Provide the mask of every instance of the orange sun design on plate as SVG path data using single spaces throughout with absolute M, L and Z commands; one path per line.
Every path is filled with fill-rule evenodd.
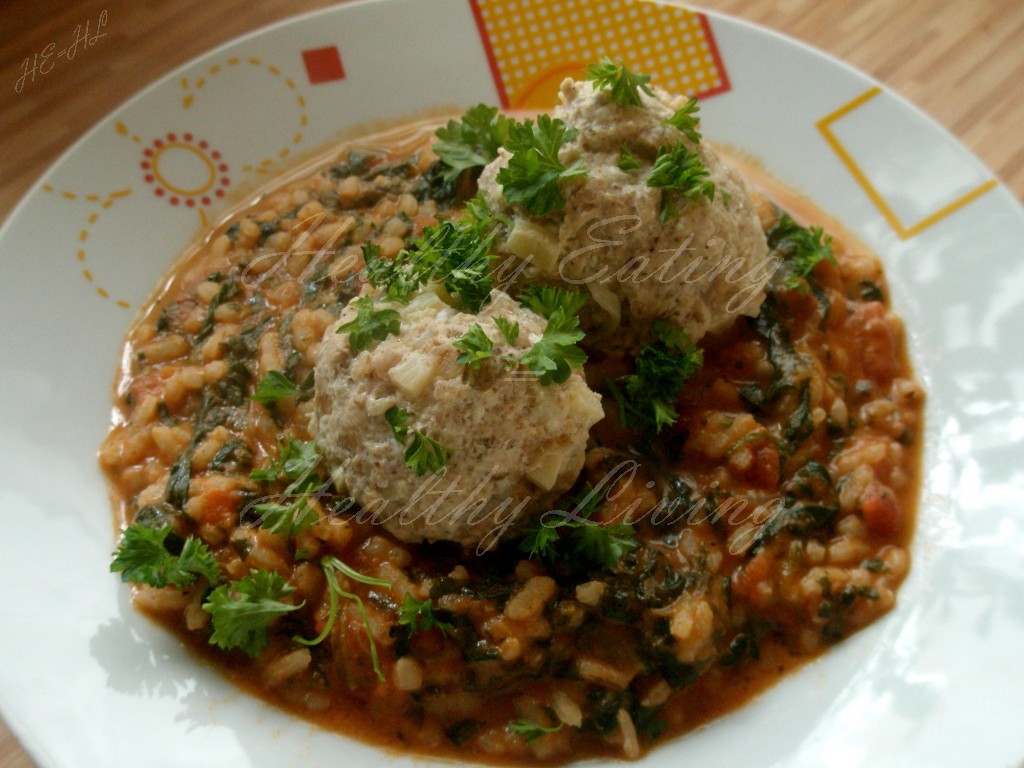
M 212 149 L 207 141 L 197 138 L 190 132 L 180 134 L 168 133 L 163 137 L 155 139 L 143 151 L 143 158 L 140 164 L 145 182 L 151 185 L 156 196 L 166 200 L 172 206 L 183 205 L 190 208 L 211 205 L 214 199 L 224 197 L 226 188 L 230 185 L 229 167 L 218 150 Z

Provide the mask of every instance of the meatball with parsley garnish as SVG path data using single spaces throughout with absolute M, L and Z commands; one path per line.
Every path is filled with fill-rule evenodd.
M 574 484 L 582 468 L 589 430 L 603 415 L 600 397 L 589 389 L 580 371 L 586 356 L 576 344 L 582 337 L 576 316 L 585 295 L 553 290 L 527 292 L 522 304 L 493 288 L 488 270 L 474 271 L 474 263 L 487 266 L 487 242 L 470 228 L 446 222 L 424 232 L 424 237 L 391 263 L 366 253 L 372 288 L 345 308 L 337 325 L 328 329 L 317 355 L 312 430 L 339 492 L 351 495 L 365 515 L 403 541 L 444 540 L 485 551 L 551 504 Z
M 739 315 L 756 316 L 764 296 L 764 287 L 774 267 L 751 197 L 741 177 L 726 166 L 699 135 L 696 102 L 647 86 L 649 79 L 606 61 L 589 67 L 586 81 L 564 80 L 553 115 L 514 125 L 496 158 L 482 170 L 478 185 L 490 210 L 512 222 L 498 249 L 525 264 L 519 282 L 569 286 L 589 291 L 594 300 L 584 318 L 590 344 L 636 347 L 650 341 L 652 321 L 666 320 L 682 328 L 693 341 L 729 326 Z M 537 168 L 543 168 L 545 186 L 538 184 Z

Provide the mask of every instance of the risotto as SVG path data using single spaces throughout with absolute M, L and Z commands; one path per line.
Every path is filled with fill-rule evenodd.
M 911 370 L 880 262 L 841 234 L 822 213 L 746 168 L 742 175 L 701 137 L 695 101 L 669 96 L 607 59 L 590 67 L 585 81 L 566 83 L 554 114 L 519 120 L 482 105 L 440 127 L 421 122 L 355 141 L 242 206 L 178 261 L 129 332 L 115 388 L 115 421 L 99 452 L 124 530 L 111 568 L 133 585 L 133 602 L 246 689 L 302 717 L 366 741 L 410 751 L 495 763 L 560 763 L 599 755 L 632 758 L 739 705 L 798 665 L 891 610 L 906 573 L 919 470 L 924 393 Z

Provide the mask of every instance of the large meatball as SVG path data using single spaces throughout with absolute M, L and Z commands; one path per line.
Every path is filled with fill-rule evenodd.
M 547 321 L 498 290 L 478 315 L 466 314 L 446 305 L 434 292 L 424 291 L 405 306 L 382 303 L 400 312 L 400 330 L 365 350 L 352 352 L 349 334 L 329 327 L 319 350 L 315 370 L 315 411 L 311 425 L 320 450 L 331 467 L 335 484 L 396 537 L 404 541 L 449 540 L 484 551 L 571 487 L 582 469 L 589 428 L 604 415 L 599 396 L 589 389 L 580 373 L 574 371 L 565 383 L 545 386 L 522 369 L 508 366 L 506 359 L 521 356 L 542 335 Z M 408 430 L 415 429 L 448 449 L 447 465 L 437 474 L 418 475 L 404 461 L 405 448 L 384 416 L 393 406 L 409 412 Z M 493 355 L 474 371 L 456 363 L 459 352 L 452 344 L 477 323 L 494 343 Z M 509 344 L 495 324 L 494 317 L 520 324 L 516 344 Z M 357 316 L 352 304 L 341 313 L 339 326 Z
M 724 165 L 706 142 L 693 143 L 681 131 L 664 123 L 686 100 L 655 89 L 653 97 L 641 93 L 642 105 L 624 107 L 611 100 L 608 90 L 596 90 L 591 83 L 566 80 L 561 86 L 560 104 L 552 114 L 579 132 L 559 151 L 559 159 L 567 168 L 580 159 L 589 173 L 582 180 L 565 182 L 566 210 L 534 218 L 506 202 L 496 176 L 511 156 L 505 149 L 481 174 L 480 187 L 491 209 L 513 218 L 512 228 L 501 248 L 515 258 L 529 260 L 529 266 L 517 272 L 527 282 L 565 283 L 589 288 L 601 313 L 591 319 L 597 326 L 588 341 L 602 340 L 600 331 L 615 332 L 615 342 L 628 345 L 645 339 L 651 320 L 667 319 L 681 326 L 693 340 L 731 324 L 738 314 L 756 316 L 764 296 L 764 286 L 776 265 L 769 252 L 751 197 L 740 176 Z M 646 184 L 659 149 L 681 143 L 698 154 L 715 188 L 713 202 L 702 195 L 690 199 Z M 638 168 L 620 168 L 625 148 L 638 163 Z M 672 210 L 662 216 L 663 193 L 671 195 Z

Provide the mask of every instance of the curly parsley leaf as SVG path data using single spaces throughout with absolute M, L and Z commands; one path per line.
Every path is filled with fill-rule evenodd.
M 450 623 L 439 619 L 434 613 L 432 601 L 429 597 L 425 600 L 418 600 L 410 593 L 406 593 L 399 611 L 398 624 L 407 628 L 410 637 L 416 633 L 436 628 L 444 634 L 455 627 Z
M 558 545 L 559 539 L 558 528 L 568 525 L 570 521 L 561 517 L 550 523 L 543 518 L 526 529 L 519 545 L 519 549 L 526 554 L 529 559 L 537 559 L 554 560 L 558 553 Z
M 395 437 L 399 442 L 404 443 L 408 434 L 408 423 L 411 416 L 408 410 L 397 406 L 392 406 L 384 414 L 386 420 L 391 427 Z
M 588 357 L 577 344 L 584 338 L 584 332 L 579 329 L 579 319 L 575 315 L 566 316 L 564 309 L 558 308 L 550 316 L 542 336 L 519 360 L 519 364 L 534 374 L 542 385 L 559 384 L 565 382 L 571 374 L 572 369 L 581 370 Z
M 374 301 L 369 297 L 362 297 L 353 301 L 351 305 L 357 309 L 357 317 L 337 328 L 338 333 L 350 333 L 349 342 L 353 351 L 358 352 L 368 349 L 391 334 L 398 334 L 400 327 L 400 317 L 397 311 L 390 309 L 376 309 Z
M 305 441 L 289 438 L 285 443 L 279 443 L 279 452 L 267 468 L 254 468 L 250 474 L 251 479 L 266 482 L 290 481 L 281 494 L 269 500 L 252 505 L 251 511 L 255 514 L 261 528 L 271 533 L 292 538 L 310 529 L 319 519 L 320 514 L 314 499 L 327 483 L 315 471 L 322 459 L 314 441 Z
M 253 469 L 250 474 L 251 479 L 269 482 L 273 482 L 285 479 L 295 481 L 289 487 L 289 492 L 296 492 L 299 486 L 296 484 L 305 482 L 321 461 L 321 458 L 315 440 L 305 441 L 289 437 L 284 443 L 279 442 L 278 457 L 272 458 L 267 468 Z
M 507 231 L 511 229 L 514 223 L 513 218 L 502 214 L 497 214 L 491 211 L 483 193 L 479 192 L 473 197 L 466 201 L 463 216 L 456 221 L 460 231 L 472 233 L 478 237 L 489 242 L 493 241 L 501 229 Z
M 427 282 L 441 283 L 447 292 L 467 311 L 475 313 L 489 300 L 493 284 L 490 248 L 495 231 L 485 232 L 488 223 L 470 217 L 460 222 L 443 221 L 439 225 L 425 228 L 420 236 L 390 261 L 380 258 L 376 250 L 364 248 L 367 279 L 376 287 L 386 291 L 390 300 L 406 303 Z
M 205 543 L 191 536 L 186 539 L 180 554 L 176 557 L 167 550 L 165 542 L 172 529 L 170 525 L 157 528 L 141 524 L 133 524 L 125 529 L 114 559 L 110 566 L 110 572 L 120 572 L 122 581 L 148 585 L 155 588 L 163 588 L 170 584 L 181 590 L 187 589 L 199 576 L 206 577 L 210 583 L 216 583 L 221 575 L 219 566 Z
M 664 427 L 674 423 L 679 418 L 674 406 L 686 382 L 693 378 L 703 363 L 703 352 L 694 345 L 682 328 L 666 321 L 655 321 L 652 326 L 657 339 L 656 343 L 642 348 L 635 361 L 635 373 L 624 376 L 608 385 L 618 404 L 620 422 L 629 428 L 658 433 Z
M 692 200 L 702 195 L 710 201 L 714 200 L 715 186 L 709 179 L 709 173 L 697 153 L 680 143 L 672 146 L 661 146 L 647 181 L 648 186 L 661 189 L 663 193 L 660 214 L 662 222 L 679 215 L 674 199 L 675 195 Z
M 254 401 L 267 405 L 300 394 L 301 388 L 290 380 L 282 371 L 271 370 L 260 380 L 252 397 Z
M 690 375 L 696 372 L 702 361 L 702 353 L 696 348 L 694 343 L 683 328 L 669 321 L 657 320 L 652 323 L 652 329 L 658 341 L 671 351 L 687 355 L 693 353 L 697 353 L 697 360 L 691 361 L 695 366 Z
M 371 243 L 363 243 L 362 248 L 364 260 L 364 273 L 368 282 L 375 287 L 384 290 L 389 300 L 405 304 L 420 287 L 423 280 L 415 271 L 409 268 L 408 251 L 402 251 L 392 260 L 380 258 L 378 245 Z
M 499 149 L 506 140 L 511 119 L 499 113 L 496 107 L 478 104 L 467 111 L 459 121 L 449 120 L 446 126 L 439 128 L 435 133 L 439 140 L 432 148 L 446 168 L 442 176 L 449 181 L 456 179 L 464 170 L 483 167 L 496 157 Z
M 588 301 L 588 296 L 585 292 L 574 290 L 565 290 L 549 286 L 532 285 L 527 287 L 519 294 L 519 300 L 522 305 L 545 317 L 549 318 L 558 310 L 562 310 L 566 316 L 576 316 Z
M 640 546 L 634 537 L 634 527 L 627 523 L 618 523 L 613 525 L 595 524 L 580 524 L 575 527 L 570 535 L 575 545 L 576 551 L 592 563 L 604 569 L 612 569 L 626 554 Z
M 277 618 L 299 609 L 302 604 L 294 605 L 282 601 L 294 593 L 295 588 L 274 571 L 253 570 L 249 575 L 240 580 L 219 586 L 208 595 L 202 607 L 210 615 L 213 629 L 209 642 L 225 650 L 238 648 L 250 656 L 256 656 L 266 648 L 269 642 L 268 627 Z
M 427 436 L 420 430 L 410 426 L 413 416 L 408 410 L 393 405 L 384 414 L 385 419 L 389 424 L 398 443 L 405 446 L 404 459 L 406 466 L 413 470 L 418 477 L 429 473 L 439 474 L 446 465 L 451 451 L 439 442 Z
M 519 322 L 511 323 L 504 317 L 495 317 L 494 321 L 500 332 L 509 345 L 515 345 L 518 339 L 520 332 Z
M 455 341 L 452 345 L 461 352 L 456 359 L 456 364 L 466 366 L 471 370 L 477 370 L 483 362 L 491 358 L 493 353 L 493 341 L 488 337 L 479 324 L 473 323 L 465 334 Z
M 622 145 L 620 148 L 620 158 L 617 164 L 618 168 L 624 171 L 637 170 L 641 168 L 640 162 L 634 157 L 632 153 L 626 145 Z
M 632 73 L 622 64 L 605 57 L 599 62 L 591 64 L 586 68 L 585 79 L 594 83 L 595 88 L 610 91 L 611 98 L 622 107 L 635 106 L 640 106 L 642 102 L 639 94 L 641 90 L 649 96 L 654 96 L 648 85 L 651 79 L 650 75 Z
M 374 244 L 368 245 L 364 244 L 362 248 L 364 257 L 364 273 L 368 282 L 376 288 L 384 290 L 389 300 L 407 304 L 426 280 L 427 276 L 415 268 L 416 264 L 410 257 L 410 249 L 404 249 L 391 260 L 384 259 L 379 256 L 379 247 Z
M 821 227 L 804 227 L 799 225 L 787 213 L 783 213 L 767 234 L 768 246 L 784 257 L 786 266 L 783 277 L 783 286 L 788 289 L 807 290 L 807 279 L 818 264 L 825 260 L 835 264 L 831 237 L 825 234 Z
M 540 384 L 562 383 L 568 379 L 573 368 L 581 370 L 588 357 L 577 345 L 584 337 L 583 331 L 579 329 L 578 313 L 588 300 L 587 294 L 580 291 L 569 291 L 549 286 L 529 286 L 518 296 L 522 305 L 546 317 L 548 321 L 541 338 L 517 362 L 539 378 Z
M 441 282 L 449 294 L 458 299 L 463 309 L 476 314 L 489 299 L 493 284 L 490 248 L 493 234 L 484 234 L 476 221 L 457 224 L 447 220 L 436 227 L 425 228 L 422 237 L 416 241 L 411 252 L 411 258 L 420 262 L 419 269 L 423 270 L 423 274 Z
M 212 584 L 217 582 L 220 577 L 220 567 L 205 543 L 194 537 L 190 536 L 186 538 L 181 552 L 178 558 L 176 578 L 169 578 L 170 583 L 180 587 L 191 583 L 191 576 L 203 576 Z M 183 578 L 182 574 L 187 574 Z
M 536 522 L 525 529 L 522 538 L 519 542 L 519 551 L 525 553 L 530 560 L 553 560 L 558 557 L 561 538 L 558 532 L 559 528 L 570 528 L 583 524 L 585 520 L 590 520 L 600 507 L 604 500 L 600 493 L 595 493 L 589 482 L 578 496 L 573 497 L 566 510 L 553 510 L 542 515 Z
M 512 155 L 507 166 L 499 170 L 496 179 L 503 189 L 504 196 L 511 203 L 518 203 L 529 213 L 540 216 L 556 210 L 564 210 L 566 202 L 559 183 L 587 174 L 581 160 L 566 168 L 559 159 L 558 154 L 561 147 L 576 136 L 578 132 L 575 128 L 569 128 L 559 119 L 544 115 L 539 115 L 536 124 L 530 119 L 511 125 L 504 146 Z
M 418 477 L 430 473 L 437 474 L 441 472 L 446 465 L 450 450 L 437 441 L 427 436 L 418 429 L 411 429 L 411 437 L 404 455 L 406 466 L 413 470 Z
M 603 569 L 613 569 L 624 556 L 640 546 L 634 535 L 634 527 L 628 523 L 606 524 L 592 521 L 593 516 L 605 501 L 603 496 L 588 485 L 571 501 L 569 510 L 548 512 L 527 529 L 518 547 L 531 559 L 553 560 L 560 556 L 570 558 L 575 562 Z M 566 530 L 566 535 L 561 535 L 559 530 Z
M 499 218 L 494 215 L 482 193 L 478 192 L 475 196 L 466 201 L 465 206 L 465 212 L 467 217 L 478 226 L 491 224 L 496 221 L 502 221 L 504 217 Z
M 555 727 L 544 727 L 536 724 L 526 719 L 518 719 L 508 724 L 508 728 L 515 734 L 519 736 L 528 744 L 536 741 L 544 735 L 559 732 L 562 728 L 564 724 L 560 723 Z
M 696 97 L 691 97 L 686 103 L 669 118 L 663 122 L 666 125 L 674 127 L 685 135 L 692 143 L 696 144 L 700 142 L 702 137 L 698 129 L 699 121 L 697 114 L 700 110 Z

